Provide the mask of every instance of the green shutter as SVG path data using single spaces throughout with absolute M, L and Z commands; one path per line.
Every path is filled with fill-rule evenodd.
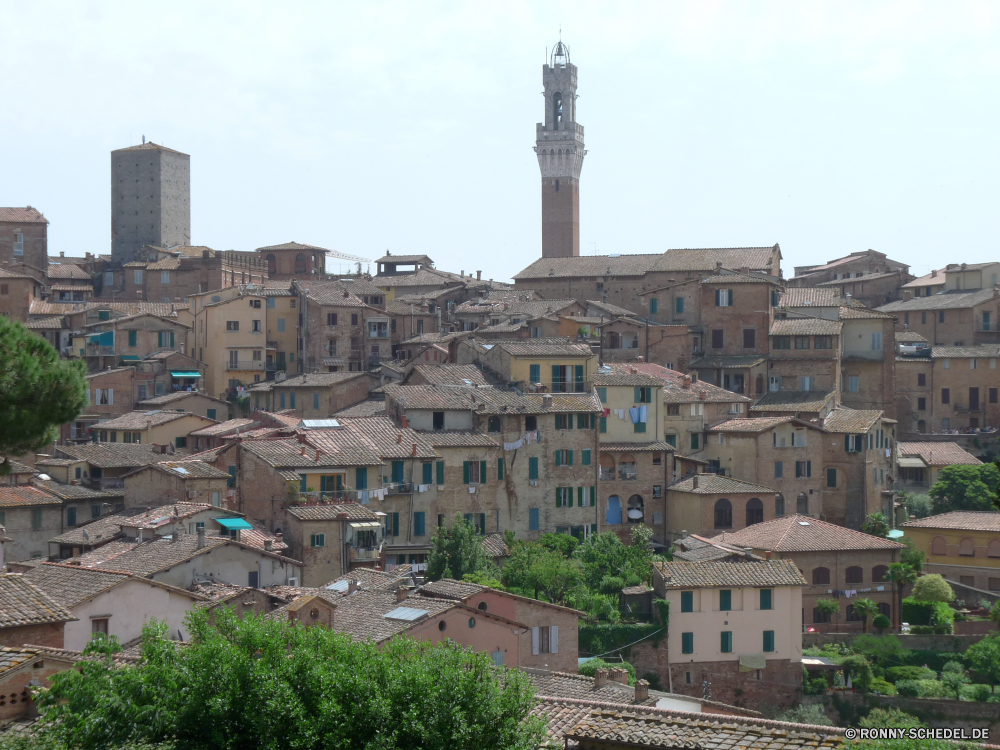
M 556 496 L 556 506 L 557 508 L 561 507 L 561 503 L 562 497 L 561 488 L 557 487 L 555 488 Z
M 533 480 L 537 480 L 539 476 L 538 463 L 538 457 L 529 457 L 529 479 Z
M 360 489 L 362 490 L 367 489 L 367 467 L 358 467 L 356 470 L 356 485 L 355 489 Z
M 414 512 L 414 536 L 424 536 L 426 532 L 425 529 L 425 512 Z
M 541 381 L 540 368 L 540 364 L 533 364 L 528 367 L 530 372 L 529 377 L 530 382 L 537 383 Z
M 719 594 L 720 606 L 720 611 L 732 611 L 732 590 L 720 590 Z
M 430 461 L 422 464 L 422 484 L 428 485 L 433 483 L 433 467 Z
M 577 487 L 577 503 L 578 507 L 583 507 L 584 503 L 583 502 L 583 487 Z
M 444 485 L 445 470 L 445 465 L 443 461 L 436 462 L 437 484 L 440 485 Z
M 470 462 L 466 460 L 463 464 L 463 480 L 466 485 L 470 484 L 470 473 L 471 475 Z
M 774 641 L 774 630 L 768 630 L 763 632 L 763 652 L 775 652 Z
M 650 313 L 655 315 L 658 311 L 658 302 L 657 298 L 650 298 Z
M 480 484 L 486 484 L 487 480 L 487 461 L 484 460 L 480 462 Z
M 217 415 L 217 410 L 215 409 L 207 409 L 206 416 L 210 419 L 216 419 Z
M 566 416 L 567 422 L 567 429 L 574 429 L 574 415 L 571 413 Z
M 129 347 L 133 347 L 137 346 L 137 331 L 131 329 L 128 333 L 128 343 Z
M 772 610 L 772 589 L 760 589 L 760 610 Z
M 552 369 L 552 386 L 551 390 L 554 392 L 558 390 L 556 384 L 562 382 L 562 370 L 561 366 L 553 365 L 551 369 Z
M 504 457 L 497 458 L 497 481 L 503 481 L 504 477 Z
M 845 434 L 845 452 L 851 452 L 851 434 Z
M 562 453 L 559 449 L 555 453 L 555 463 L 557 467 L 562 466 Z
M 641 422 L 637 422 L 633 424 L 634 433 L 646 433 L 646 423 Z
M 170 347 L 173 348 L 175 347 L 175 332 L 171 330 L 170 335 Z
M 228 466 L 228 470 L 230 477 L 227 483 L 227 487 L 235 487 L 236 478 L 237 472 L 237 466 L 233 465 Z
M 836 468 L 827 468 L 827 486 L 834 489 L 837 485 L 836 476 Z
M 599 398 L 602 403 L 607 403 L 607 387 L 597 387 L 597 391 Z
M 642 396 L 640 387 L 634 387 L 634 403 L 641 403 L 641 398 Z
M 582 452 L 582 465 L 587 466 L 591 465 L 591 449 L 583 449 Z
M 391 470 L 392 477 L 391 482 L 400 484 L 404 482 L 404 461 L 394 461 L 393 460 Z
M 681 613 L 689 612 L 693 612 L 693 591 L 681 591 Z
M 731 307 L 733 306 L 734 297 L 734 293 L 732 289 L 728 290 L 728 306 Z
M 682 653 L 687 654 L 691 654 L 694 650 L 693 646 L 694 636 L 693 632 L 682 633 Z
M 300 492 L 307 492 L 307 479 L 306 475 L 300 475 Z
M 607 417 L 600 417 L 599 428 L 600 433 L 607 433 Z
M 583 392 L 584 374 L 584 365 L 575 365 L 575 378 L 577 386 L 576 388 L 576 392 Z
M 569 449 L 568 454 L 568 464 L 569 466 L 573 466 L 574 462 L 574 451 Z

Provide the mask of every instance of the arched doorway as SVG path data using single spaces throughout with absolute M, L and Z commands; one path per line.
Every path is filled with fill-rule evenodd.
M 620 480 L 635 480 L 637 476 L 635 457 L 631 454 L 625 453 L 620 456 L 618 465 L 619 477 Z
M 600 474 L 600 480 L 605 481 L 614 481 L 616 478 L 616 463 L 614 457 L 606 453 L 602 453 L 599 458 Z
M 746 505 L 746 526 L 764 522 L 764 510 L 762 501 L 758 498 L 751 498 Z
M 610 525 L 622 524 L 622 510 L 620 497 L 616 495 L 613 495 L 608 498 L 606 514 L 606 523 Z

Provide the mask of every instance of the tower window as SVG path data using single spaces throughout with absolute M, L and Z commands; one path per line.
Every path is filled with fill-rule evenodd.
M 560 182 L 558 178 L 555 182 L 555 188 L 556 192 L 559 192 L 560 184 Z
M 561 123 L 563 115 L 562 100 L 561 92 L 556 92 L 553 96 L 553 103 L 554 123 Z

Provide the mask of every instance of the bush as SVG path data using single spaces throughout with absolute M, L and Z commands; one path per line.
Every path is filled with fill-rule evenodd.
M 883 614 L 879 614 L 873 619 L 872 623 L 873 627 L 879 630 L 883 630 L 888 628 L 891 626 L 891 622 L 889 618 Z
M 923 494 L 908 494 L 904 494 L 903 501 L 909 515 L 913 515 L 918 519 L 930 516 L 932 511 L 932 501 L 929 495 Z
M 877 678 L 873 678 L 870 688 L 871 692 L 889 696 L 896 695 L 897 691 L 893 684 L 883 679 Z
M 908 650 L 904 648 L 902 641 L 894 635 L 874 635 L 866 634 L 857 636 L 852 644 L 853 651 L 864 654 L 871 662 L 898 664 L 904 663 L 909 654 Z
M 600 592 L 607 595 L 618 595 L 625 586 L 625 579 L 618 576 L 605 575 L 601 580 L 599 586 Z
M 913 586 L 912 599 L 923 602 L 952 602 L 955 598 L 954 590 L 940 574 L 929 574 L 919 577 Z
M 925 698 L 934 698 L 945 697 L 946 693 L 945 687 L 940 681 L 936 680 L 927 679 L 925 680 L 918 680 L 919 693 L 918 697 Z
M 895 685 L 898 695 L 906 697 L 919 697 L 920 693 L 920 680 L 912 679 L 904 679 L 896 682 Z
M 804 691 L 806 695 L 823 695 L 829 687 L 829 683 L 825 677 L 820 676 L 809 678 L 808 673 L 804 671 Z
M 823 711 L 822 706 L 815 704 L 801 705 L 777 715 L 775 719 L 779 721 L 806 724 L 817 726 L 834 726 L 834 723 L 826 715 Z
M 980 702 L 987 702 L 990 698 L 992 694 L 990 687 L 991 686 L 980 684 L 966 686 L 962 691 L 962 697 L 965 699 Z
M 935 627 L 928 625 L 917 625 L 910 627 L 910 633 L 915 635 L 926 634 L 935 634 Z
M 845 657 L 841 662 L 841 665 L 849 670 L 853 684 L 857 691 L 863 693 L 869 693 L 873 679 L 871 664 L 863 655 L 857 654 Z
M 902 600 L 902 621 L 910 624 L 912 633 L 912 626 L 923 626 L 930 625 L 933 612 L 932 603 L 920 601 L 911 596 Z
M 885 672 L 887 681 L 897 683 L 901 680 L 935 679 L 936 674 L 933 670 L 918 666 L 897 666 L 888 668 Z
M 636 674 L 635 667 L 631 664 L 627 662 L 606 662 L 598 657 L 587 661 L 579 666 L 579 673 L 584 676 L 593 677 L 598 669 L 625 668 L 629 674 L 629 685 L 635 686 L 636 680 Z
M 919 719 L 896 708 L 874 708 L 858 722 L 858 726 L 864 728 L 878 728 L 882 727 L 901 728 L 916 728 L 921 726 Z
M 949 634 L 953 632 L 955 611 L 946 603 L 942 601 L 937 601 L 932 604 L 932 610 L 931 623 L 934 627 L 935 633 L 944 634 Z

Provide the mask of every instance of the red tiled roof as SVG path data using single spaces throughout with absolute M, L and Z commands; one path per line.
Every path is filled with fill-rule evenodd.
M 948 442 L 898 442 L 898 451 L 901 456 L 919 456 L 929 466 L 943 466 L 959 464 L 969 464 L 974 465 L 983 463 L 982 461 L 964 450 L 958 443 Z
M 725 532 L 725 543 L 739 546 L 781 552 L 802 552 L 840 550 L 896 550 L 905 547 L 899 543 L 836 525 L 807 516 L 796 514 L 752 525 L 735 532 Z
M 0 207 L 0 222 L 27 223 L 49 223 L 40 211 L 30 206 L 28 207 Z
M 915 520 L 902 524 L 904 528 L 953 529 L 955 530 L 1000 532 L 1000 512 L 992 511 L 954 511 L 946 513 Z

